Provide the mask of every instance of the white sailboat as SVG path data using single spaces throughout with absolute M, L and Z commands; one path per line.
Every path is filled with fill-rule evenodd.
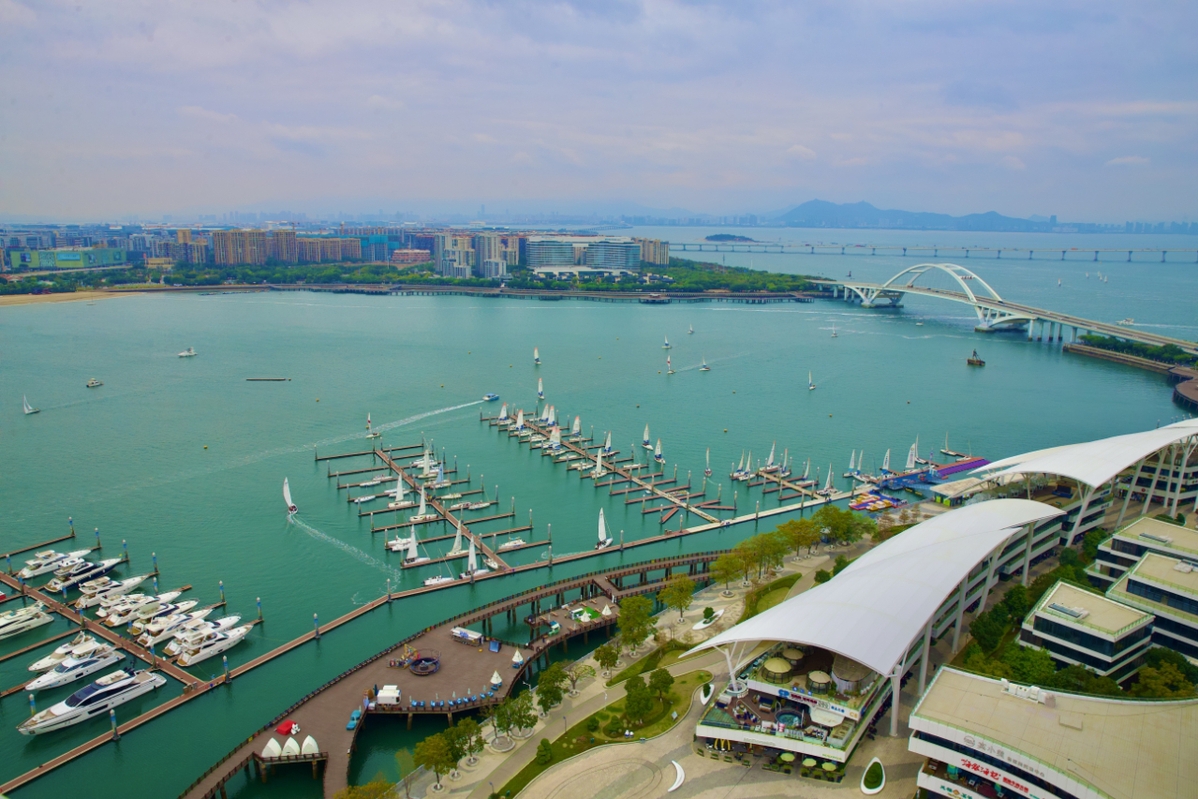
M 552 406 L 547 404 L 539 413 L 537 421 L 543 424 L 547 424 L 549 420 L 549 413 Z
M 515 430 L 519 431 L 523 431 L 525 428 L 524 414 L 522 409 L 517 411 L 517 416 L 515 424 Z
M 606 435 L 604 444 L 602 450 L 603 454 L 611 454 L 612 450 L 612 442 L 611 433 L 609 430 Z
M 707 364 L 704 356 L 702 360 L 701 366 L 700 366 L 698 371 L 703 372 L 708 372 L 711 370 L 709 365 Z
M 658 437 L 654 451 L 654 461 L 660 464 L 664 464 L 665 460 L 662 451 L 661 439 Z
M 830 463 L 824 487 L 821 493 L 828 495 L 833 493 L 832 481 L 833 479 L 833 471 L 832 464 Z
M 809 473 L 811 461 L 809 457 L 806 462 L 805 468 L 803 473 L 802 478 L 805 481 L 809 479 Z
M 779 467 L 775 464 L 776 442 L 771 445 L 770 453 L 766 465 L 760 470 L 767 473 L 771 473 L 778 470 Z
M 541 365 L 541 360 L 539 354 L 539 349 L 536 347 L 534 347 L 534 365 Z
M 891 450 L 887 448 L 883 461 L 881 468 L 881 473 L 886 473 L 890 472 L 890 460 Z
M 608 534 L 603 510 L 600 508 L 598 524 L 598 539 L 594 549 L 598 550 L 605 549 L 613 544 L 613 540 Z
M 591 472 L 591 476 L 595 479 L 598 479 L 607 475 L 608 473 L 603 464 L 603 452 L 601 449 L 597 454 L 595 466 Z
M 453 544 L 446 556 L 456 556 L 462 554 L 462 529 L 460 525 L 457 526 Z M 473 539 L 471 539 L 471 545 L 473 545 Z
M 653 445 L 650 436 L 649 424 L 646 424 L 644 429 L 642 445 L 646 450 L 652 451 Z
M 710 448 L 706 448 L 706 464 L 704 472 L 705 476 L 711 477 L 713 473 L 710 464 Z
M 404 567 L 408 567 L 427 562 L 430 560 L 427 556 L 421 556 L 418 549 L 418 542 L 414 529 L 408 541 L 407 551 L 403 563 Z
M 373 430 L 370 414 L 368 413 L 366 425 L 367 432 L 366 439 L 372 439 L 381 437 L 382 433 Z
M 285 477 L 283 485 L 283 494 L 289 515 L 293 515 L 298 511 L 298 507 L 293 503 L 289 487 L 288 479 Z
M 409 521 L 414 524 L 419 524 L 435 520 L 439 518 L 438 514 L 428 512 L 425 488 L 421 486 L 419 504 L 417 514 L 409 517 Z
M 550 435 L 547 449 L 551 451 L 557 451 L 561 450 L 562 446 L 561 431 L 559 427 L 554 427 Z
M 673 370 L 671 361 L 670 356 L 667 356 L 667 374 L 674 374 L 676 370 Z
M 544 399 L 543 380 L 542 378 L 538 378 L 538 382 L 537 393 L 538 399 Z
M 509 420 L 508 414 L 507 403 L 502 403 L 500 414 L 499 414 L 496 421 L 501 423 Z
M 666 336 L 664 342 L 662 349 L 671 349 L 672 347 L 669 342 L 668 340 L 668 336 Z
M 550 405 L 548 411 L 547 424 L 552 427 L 556 427 L 557 425 L 556 409 L 554 405 Z
M 812 376 L 812 372 L 809 370 L 808 390 L 815 390 L 816 386 L 813 381 Z
M 576 415 L 571 426 L 570 435 L 575 438 L 579 437 L 581 434 L 581 423 L 580 416 Z
M 831 338 L 834 338 L 838 337 L 836 330 L 835 324 L 833 322 L 832 329 Z
M 30 405 L 27 399 L 27 397 L 23 396 L 23 410 L 25 415 L 35 414 L 40 412 L 40 408 L 35 408 Z
M 912 471 L 916 468 L 917 448 L 916 450 L 917 444 L 913 444 L 909 450 L 906 462 L 905 469 L 907 471 Z
M 693 335 L 694 332 L 693 325 L 688 325 L 688 335 Z

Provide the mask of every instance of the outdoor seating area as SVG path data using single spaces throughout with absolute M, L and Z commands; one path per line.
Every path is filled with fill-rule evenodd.
M 789 699 L 751 690 L 744 697 L 735 697 L 721 693 L 704 716 L 702 724 L 731 729 L 737 729 L 779 736 L 814 744 L 841 747 L 849 740 L 856 729 L 856 723 L 845 717 Z
M 788 775 L 797 773 L 801 777 L 835 783 L 839 783 L 843 780 L 845 772 L 844 764 L 802 756 L 792 752 L 771 748 L 726 741 L 710 741 L 704 746 L 695 746 L 696 755 L 748 767 L 759 766 L 762 770 Z

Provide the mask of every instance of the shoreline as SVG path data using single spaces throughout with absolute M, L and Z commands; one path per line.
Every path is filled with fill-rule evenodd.
M 17 294 L 0 296 L 0 307 L 84 301 L 91 301 L 129 295 L 133 295 L 143 293 L 138 291 L 113 292 L 96 290 L 66 292 L 50 294 Z

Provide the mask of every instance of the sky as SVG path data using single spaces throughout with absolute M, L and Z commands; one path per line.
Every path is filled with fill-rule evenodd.
M 957 214 L 989 211 L 1101 222 L 1198 219 L 1198 45 L 1198 5 L 1192 2 L 833 0 L 826 2 L 680 2 L 673 0 L 578 2 L 187 0 L 0 0 L 0 216 L 79 220 L 259 209 L 404 213 L 586 211 L 640 213 L 669 208 L 716 214 L 769 213 L 815 198 Z

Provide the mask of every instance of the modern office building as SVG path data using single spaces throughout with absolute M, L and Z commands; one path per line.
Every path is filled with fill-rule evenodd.
M 1036 799 L 1178 799 L 1198 796 L 1198 700 L 1137 701 L 1051 692 L 945 668 L 939 672 L 910 715 L 909 750 L 927 758 L 917 777 L 917 786 L 929 796 L 956 799 L 992 799 L 997 796 Z
M 9 251 L 9 269 L 14 270 L 41 270 L 72 269 L 121 265 L 127 263 L 127 253 L 123 248 L 83 247 L 77 248 L 43 249 L 42 250 L 16 249 Z
M 1194 661 L 1198 661 L 1198 564 L 1192 559 L 1180 559 L 1150 552 L 1146 554 L 1111 587 L 1106 594 L 1108 598 L 1154 616 L 1152 628 L 1152 643 L 1178 652 Z
M 569 270 L 576 266 L 575 253 L 575 242 L 573 238 L 561 237 L 531 236 L 527 239 L 526 250 L 527 266 L 534 271 L 547 269 L 562 270 Z
M 1046 650 L 1060 665 L 1081 665 L 1102 676 L 1108 676 L 1117 681 L 1124 680 L 1140 667 L 1142 656 L 1151 644 L 1154 615 L 1063 582 L 1058 582 L 1039 601 L 1022 623 L 1019 638 L 1021 645 Z
M 1096 560 L 1086 569 L 1090 579 L 1105 590 L 1111 587 L 1149 552 L 1182 560 L 1198 562 L 1198 533 L 1195 529 L 1166 522 L 1147 516 L 1142 516 L 1116 532 L 1099 546 Z

